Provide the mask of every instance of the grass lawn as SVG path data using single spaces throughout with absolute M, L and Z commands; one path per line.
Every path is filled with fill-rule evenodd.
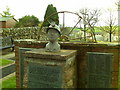
M 119 70 L 118 81 L 118 89 L 120 90 L 120 68 L 119 66 Z
M 4 81 L 2 81 L 2 88 L 16 88 L 16 77 L 14 76 L 12 77 L 11 77 L 8 79 Z
M 4 66 L 8 64 L 11 64 L 15 61 L 4 59 L 0 59 L 0 66 Z

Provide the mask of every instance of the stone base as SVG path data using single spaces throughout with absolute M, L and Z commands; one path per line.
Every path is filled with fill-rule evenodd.
M 25 57 L 24 70 L 24 88 L 76 88 L 77 84 L 76 69 L 76 50 L 61 50 L 61 51 L 56 53 L 48 52 L 47 52 L 43 49 L 36 49 L 34 50 L 25 52 Z

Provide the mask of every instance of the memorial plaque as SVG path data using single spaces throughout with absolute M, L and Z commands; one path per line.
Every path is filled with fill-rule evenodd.
M 62 86 L 62 79 L 63 81 L 62 76 L 62 68 L 59 66 L 48 66 L 42 65 L 35 63 L 29 63 L 28 66 L 28 73 L 27 71 L 28 75 L 28 88 L 61 88 Z
M 110 53 L 102 53 L 94 52 L 91 52 L 87 53 L 88 55 L 87 63 L 88 67 L 88 88 L 110 88 L 111 86 L 112 71 L 112 54 Z
M 106 88 L 110 87 L 109 84 L 105 84 L 109 82 L 109 78 L 104 76 L 93 75 L 89 75 L 89 81 L 88 79 L 89 83 L 88 81 L 89 84 L 89 88 Z
M 20 63 L 19 61 L 20 65 L 20 77 L 21 89 L 23 87 L 23 83 L 24 71 L 24 62 L 25 56 L 22 54 L 26 51 L 29 51 L 33 49 L 34 48 L 19 48 L 19 59 Z

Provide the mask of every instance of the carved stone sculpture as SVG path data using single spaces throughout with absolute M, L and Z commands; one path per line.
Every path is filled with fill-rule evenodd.
M 49 41 L 46 45 L 46 51 L 51 52 L 56 52 L 60 51 L 60 45 L 58 43 L 58 38 L 59 38 L 61 34 L 60 33 L 60 29 L 53 21 L 49 27 L 48 27 L 46 31 L 48 39 L 49 39 Z

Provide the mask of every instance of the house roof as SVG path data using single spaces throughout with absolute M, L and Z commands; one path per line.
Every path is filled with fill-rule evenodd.
M 11 17 L 0 17 L 0 21 L 8 21 L 10 19 L 14 19 L 16 22 L 17 20 Z
M 93 32 L 97 35 L 98 33 L 98 35 L 102 35 L 104 33 L 102 32 Z

